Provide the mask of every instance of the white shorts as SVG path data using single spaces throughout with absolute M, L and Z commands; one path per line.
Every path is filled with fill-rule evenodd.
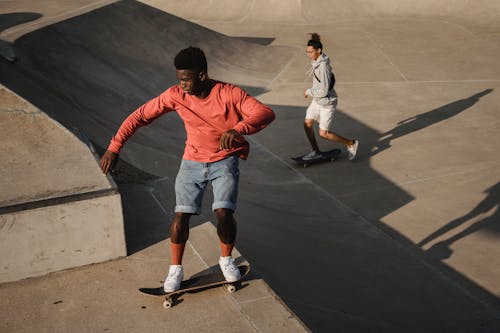
M 317 103 L 317 102 L 313 100 L 307 109 L 305 119 L 310 119 L 315 121 L 319 123 L 319 126 L 321 130 L 329 131 L 332 129 L 333 121 L 333 117 L 336 110 L 337 100 L 331 105 L 321 105 Z

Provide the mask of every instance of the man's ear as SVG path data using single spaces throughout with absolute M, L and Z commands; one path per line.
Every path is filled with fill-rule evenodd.
M 206 75 L 208 74 L 202 71 L 200 73 L 199 71 L 198 77 L 200 81 L 204 82 L 207 78 L 208 76 Z

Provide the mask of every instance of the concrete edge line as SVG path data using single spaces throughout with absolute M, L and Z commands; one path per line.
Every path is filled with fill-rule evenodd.
M 29 22 L 22 24 L 16 25 L 5 30 L 0 33 L 0 35 L 5 41 L 13 42 L 22 36 L 31 32 L 73 17 L 81 15 L 114 3 L 120 0 L 99 0 L 63 13 L 52 16 L 42 16 L 42 18 Z
M 229 294 L 228 297 L 233 305 L 243 318 L 245 318 L 257 333 L 268 332 L 265 328 L 270 322 L 267 320 L 263 320 L 253 316 L 244 309 L 243 305 L 254 305 L 258 306 L 258 303 L 262 301 L 269 300 L 274 301 L 275 304 L 282 308 L 283 311 L 289 314 L 287 317 L 288 319 L 296 322 L 295 329 L 302 328 L 296 332 L 311 332 L 310 330 L 301 320 L 285 303 L 274 291 L 267 283 L 259 272 L 254 268 L 252 268 L 252 272 L 256 273 L 257 277 L 262 283 L 262 287 L 265 293 L 264 296 L 262 296 L 243 301 L 238 301 L 237 294 Z M 194 236 L 193 240 L 189 240 L 188 244 L 196 257 L 201 260 L 202 265 L 209 269 L 207 261 L 202 252 L 197 247 L 199 239 Z M 199 231 L 203 231 L 210 233 L 212 238 L 217 236 L 216 227 L 209 221 L 207 221 L 193 228 Z M 233 251 L 233 256 L 238 257 L 244 262 L 251 264 L 244 256 L 236 246 Z M 204 249 L 206 255 L 210 255 L 211 250 L 215 248 L 210 249 Z M 252 283 L 252 279 L 247 282 Z M 258 327 L 263 325 L 263 328 Z
M 232 296 L 233 300 L 238 307 L 241 313 L 245 315 L 251 324 L 255 327 L 254 322 L 250 316 L 245 313 L 241 306 L 243 304 L 249 304 L 256 303 L 263 300 L 271 299 L 283 307 L 293 318 L 306 332 L 312 332 L 306 325 L 287 305 L 274 291 L 265 281 L 262 277 L 262 281 L 263 281 L 267 290 L 270 295 L 265 297 L 262 297 L 250 300 L 239 302 Z M 256 328 L 259 333 L 261 331 Z
M 401 241 L 400 237 L 390 232 L 385 228 L 380 225 L 369 220 L 362 215 L 351 208 L 344 203 L 337 197 L 327 191 L 300 172 L 289 163 L 278 156 L 254 138 L 246 138 L 250 143 L 258 146 L 295 173 L 298 177 L 321 193 L 328 197 L 340 207 L 358 219 L 362 223 L 380 232 L 385 237 L 398 247 L 407 253 L 419 263 L 426 267 L 457 288 L 470 298 L 476 301 L 484 306 L 485 310 L 496 318 L 500 318 L 500 315 L 493 304 L 489 300 L 477 295 L 471 290 L 458 281 L 449 276 L 420 254 L 417 249 Z
M 8 206 L 0 207 L 0 215 L 23 211 L 33 209 L 56 205 L 85 200 L 103 197 L 105 196 L 117 194 L 118 190 L 115 188 L 110 188 L 101 190 L 70 195 L 29 202 L 18 204 Z

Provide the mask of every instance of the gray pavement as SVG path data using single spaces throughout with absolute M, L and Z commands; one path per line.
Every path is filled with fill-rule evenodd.
M 238 249 L 262 279 L 313 332 L 500 332 L 499 182 L 500 178 L 498 108 L 500 104 L 500 6 L 497 1 L 417 3 L 385 1 L 297 1 L 284 7 L 282 1 L 237 1 L 209 3 L 196 1 L 168 2 L 150 0 L 117 2 L 85 14 L 69 9 L 67 21 L 30 26 L 34 30 L 28 34 L 26 23 L 0 33 L 2 40 L 12 43 L 18 62 L 0 62 L 1 83 L 33 103 L 67 128 L 79 127 L 101 151 L 123 118 L 136 107 L 175 81 L 170 59 L 182 46 L 198 45 L 207 51 L 211 77 L 238 83 L 275 110 L 278 118 L 268 129 L 252 137 L 251 159 L 242 163 L 241 191 L 237 218 L 239 222 Z M 128 257 L 117 261 L 0 286 L 2 310 L 21 330 L 35 320 L 22 310 L 31 298 L 12 291 L 21 286 L 40 292 L 47 280 L 68 289 L 70 276 L 86 284 L 82 304 L 45 294 L 39 315 L 43 329 L 92 331 L 102 329 L 126 330 L 119 323 L 120 316 L 133 319 L 134 325 L 151 325 L 151 317 L 160 310 L 137 295 L 129 295 L 129 290 L 163 276 L 168 257 L 163 258 L 170 209 L 173 205 L 173 183 L 184 140 L 182 124 L 172 115 L 143 130 L 126 146 L 117 175 L 124 213 Z M 309 150 L 301 125 L 307 101 L 302 94 L 311 82 L 304 74 L 309 66 L 303 50 L 308 32 L 321 33 L 327 53 L 333 60 L 340 103 L 336 118 L 339 134 L 359 138 L 362 144 L 357 162 L 342 160 L 304 169 L 294 165 L 289 157 Z M 193 318 L 191 308 L 212 310 L 200 303 L 219 302 L 229 308 L 238 303 L 217 289 L 210 294 L 187 295 L 174 315 L 161 313 L 161 323 L 175 321 L 173 317 L 187 319 L 185 331 L 219 331 L 222 320 L 212 313 Z M 279 331 L 276 327 L 252 325 L 253 317 L 236 310 L 235 327 L 259 331 Z M 119 309 L 96 302 L 95 292 L 107 288 L 109 302 L 116 302 L 115 294 L 130 300 Z M 193 228 L 206 227 L 205 221 L 212 219 L 209 194 L 205 199 L 205 214 L 193 221 Z M 58 326 L 54 316 L 83 306 L 85 310 L 69 320 Z M 151 267 L 149 260 L 155 260 L 149 249 L 160 247 L 161 267 Z M 92 312 L 116 326 L 92 326 Z M 113 267 L 127 278 L 123 289 L 113 289 L 113 282 L 120 279 Z M 27 5 L 22 11 L 42 12 L 58 3 L 54 0 L 31 11 Z M 1 13 L 12 12 L 13 0 L 0 3 Z M 96 1 L 81 2 L 79 8 L 95 5 Z M 323 150 L 337 146 L 321 140 Z M 203 256 L 206 243 L 196 250 Z M 292 317 L 287 325 L 300 326 Z M 199 325 L 198 318 L 212 318 Z
M 172 308 L 167 310 L 162 307 L 163 298 L 143 295 L 137 289 L 143 287 L 159 287 L 168 269 L 169 258 L 166 252 L 169 241 L 165 240 L 125 258 L 55 273 L 43 277 L 24 280 L 0 285 L 1 300 L 0 305 L 0 332 L 197 332 L 308 332 L 305 328 L 279 299 L 257 273 L 251 273 L 236 293 L 230 294 L 221 287 L 197 293 L 181 295 Z M 191 237 L 186 250 L 184 267 L 186 276 L 217 269 L 218 247 L 216 229 L 208 222 L 192 228 Z M 247 262 L 237 250 L 233 254 L 239 263 Z

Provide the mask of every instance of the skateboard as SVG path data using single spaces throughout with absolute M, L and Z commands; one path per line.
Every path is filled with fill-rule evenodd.
M 291 158 L 298 164 L 303 165 L 303 167 L 307 167 L 308 165 L 326 161 L 335 161 L 338 157 L 340 155 L 341 151 L 340 149 L 333 149 L 333 150 L 322 152 L 320 157 L 314 159 L 306 160 L 302 159 L 305 155 L 294 157 Z
M 140 288 L 139 291 L 145 294 L 155 296 L 164 296 L 165 300 L 163 303 L 163 307 L 167 309 L 171 308 L 175 304 L 176 296 L 188 292 L 193 292 L 218 286 L 224 286 L 229 293 L 233 293 L 237 290 L 242 278 L 246 276 L 250 271 L 250 265 L 241 265 L 237 267 L 240 271 L 241 277 L 238 281 L 232 282 L 227 282 L 224 277 L 222 271 L 218 270 L 217 272 L 204 274 L 197 276 L 196 275 L 188 279 L 181 282 L 180 289 L 168 293 L 164 291 L 163 287 L 151 288 Z

